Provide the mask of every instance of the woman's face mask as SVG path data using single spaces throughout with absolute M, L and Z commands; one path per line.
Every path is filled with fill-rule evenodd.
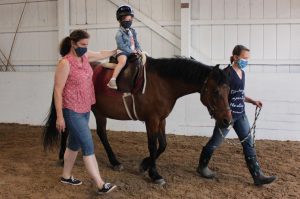
M 87 48 L 85 47 L 79 47 L 75 48 L 75 51 L 78 57 L 82 57 L 87 51 Z
M 78 42 L 77 43 L 73 42 L 72 43 L 73 49 L 74 47 L 75 52 L 78 57 L 82 57 L 87 51 L 88 43 L 88 39 L 83 39 Z
M 239 68 L 242 69 L 246 68 L 248 64 L 248 60 L 240 58 L 237 62 Z

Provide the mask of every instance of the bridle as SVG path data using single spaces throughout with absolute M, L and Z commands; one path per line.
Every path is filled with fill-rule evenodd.
M 231 111 L 229 104 L 228 106 L 227 106 L 223 109 L 218 109 L 215 105 L 210 103 L 210 102 L 207 98 L 206 96 L 207 108 L 209 113 L 211 117 L 211 118 L 215 118 L 215 114 L 216 112 L 220 112 Z M 201 91 L 201 96 L 202 102 L 205 97 L 208 90 L 207 85 L 207 79 L 206 79 L 203 84 Z

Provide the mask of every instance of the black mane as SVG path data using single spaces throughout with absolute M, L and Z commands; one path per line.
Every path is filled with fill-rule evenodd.
M 180 79 L 188 83 L 194 84 L 198 84 L 202 85 L 202 84 L 207 78 L 211 71 L 212 72 L 214 68 L 213 66 L 209 66 L 195 60 L 183 57 L 167 58 L 162 58 L 154 59 L 156 58 L 147 57 L 148 70 L 154 72 L 158 73 L 160 76 L 165 77 L 171 78 Z M 218 69 L 213 73 L 213 78 L 220 84 L 228 82 L 226 76 L 222 70 Z

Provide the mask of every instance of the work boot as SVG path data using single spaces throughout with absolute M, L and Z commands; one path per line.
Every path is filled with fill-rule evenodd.
M 264 184 L 269 184 L 273 182 L 273 181 L 277 179 L 277 177 L 275 176 L 265 176 L 261 170 L 261 169 L 257 160 L 256 156 L 251 156 L 249 157 L 245 157 L 248 168 L 253 178 L 254 182 L 254 183 L 256 186 L 260 186 Z
M 212 154 L 207 151 L 205 147 L 204 146 L 200 156 L 199 163 L 197 170 L 197 171 L 202 177 L 210 179 L 214 178 L 216 174 L 215 173 L 215 172 L 208 168 L 208 164 L 211 158 Z

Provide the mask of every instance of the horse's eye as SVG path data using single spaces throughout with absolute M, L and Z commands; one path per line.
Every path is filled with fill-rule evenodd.
M 214 96 L 219 96 L 219 90 L 214 90 L 213 93 Z

